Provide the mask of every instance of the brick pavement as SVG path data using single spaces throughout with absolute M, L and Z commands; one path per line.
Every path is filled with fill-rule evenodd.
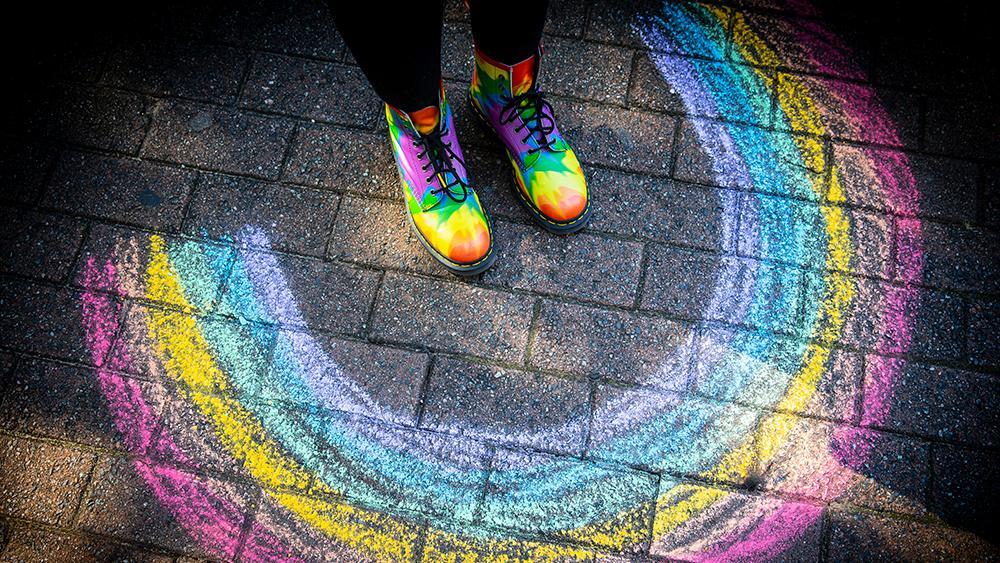
M 474 124 L 464 101 L 470 69 L 468 20 L 459 2 L 448 2 L 443 70 L 474 180 L 496 224 L 498 263 L 476 279 L 456 280 L 425 254 L 406 224 L 378 105 L 320 3 L 260 1 L 238 6 L 210 1 L 148 38 L 118 37 L 63 54 L 54 79 L 29 94 L 4 137 L 0 290 L 0 560 L 454 560 L 459 554 L 542 560 L 688 560 L 703 556 L 757 559 L 995 559 L 999 431 L 998 168 L 995 100 L 963 69 L 915 73 L 930 54 L 895 43 L 860 13 L 829 15 L 797 1 L 679 4 L 552 1 L 542 78 L 567 136 L 577 148 L 596 198 L 593 220 L 585 231 L 568 238 L 546 234 L 516 205 L 500 150 Z

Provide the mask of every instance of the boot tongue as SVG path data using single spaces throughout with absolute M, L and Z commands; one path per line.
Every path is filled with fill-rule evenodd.
M 522 61 L 511 66 L 511 85 L 512 95 L 515 96 L 528 92 L 533 85 L 537 63 L 537 56 L 534 55 Z
M 440 111 L 438 106 L 428 106 L 419 110 L 407 114 L 415 129 L 422 135 L 426 135 L 437 129 L 440 121 Z

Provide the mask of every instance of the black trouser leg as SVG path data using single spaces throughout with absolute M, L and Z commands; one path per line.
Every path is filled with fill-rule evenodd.
M 329 0 L 335 24 L 376 93 L 387 103 L 408 113 L 437 104 L 440 80 L 441 32 L 443 13 L 443 0 L 402 3 L 389 7 L 374 0 L 355 2 L 344 0 Z M 548 4 L 548 0 L 469 0 L 475 44 L 492 59 L 508 64 L 520 62 L 536 52 L 541 36 Z
M 441 32 L 443 16 L 443 0 L 401 2 L 390 5 L 374 0 L 329 0 L 336 26 L 354 57 L 376 92 L 383 101 L 405 112 L 413 112 L 428 106 L 437 106 L 441 76 L 440 66 L 441 54 Z
M 473 36 L 478 48 L 492 59 L 510 65 L 520 62 L 536 53 L 541 37 L 549 0 L 520 0 L 512 1 L 490 0 L 469 0 Z

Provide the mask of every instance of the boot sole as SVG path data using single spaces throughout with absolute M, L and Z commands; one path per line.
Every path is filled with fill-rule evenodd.
M 460 264 L 450 260 L 435 250 L 425 238 L 415 224 L 409 210 L 404 210 L 408 223 L 422 245 L 432 257 L 445 267 L 450 273 L 463 277 L 471 277 L 483 272 L 492 266 L 496 257 L 494 250 L 495 245 L 494 232 L 487 216 L 487 227 L 490 234 L 490 246 L 486 255 L 478 261 L 468 264 Z M 406 186 L 400 172 L 397 170 L 401 186 Z
M 510 153 L 479 108 L 473 101 L 470 93 L 468 97 L 469 103 L 479 120 L 479 124 L 500 146 L 505 152 L 512 167 L 512 172 L 515 185 L 514 190 L 518 196 L 518 200 L 530 213 L 537 223 L 548 231 L 557 234 L 572 234 L 584 228 L 590 219 L 592 198 L 588 194 L 587 203 L 581 215 L 572 221 L 565 223 L 561 223 L 553 221 L 547 217 L 528 200 L 520 188 L 518 178 L 520 173 L 515 164 L 515 160 Z

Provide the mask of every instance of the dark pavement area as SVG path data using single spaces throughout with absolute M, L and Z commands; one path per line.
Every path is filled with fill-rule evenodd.
M 565 136 L 580 156 L 594 199 L 593 221 L 579 234 L 558 237 L 539 228 L 518 204 L 504 152 L 477 125 L 466 100 L 472 61 L 470 26 L 462 2 L 449 1 L 443 33 L 445 87 L 477 191 L 494 223 L 498 257 L 493 268 L 471 279 L 454 278 L 428 255 L 408 227 L 381 107 L 320 2 L 210 1 L 153 8 L 74 8 L 57 15 L 41 4 L 10 24 L 30 33 L 9 46 L 0 168 L 0 561 L 323 560 L 334 561 L 998 560 L 1000 545 L 995 519 L 1000 503 L 1000 135 L 994 19 L 970 6 L 752 0 L 699 3 L 551 1 L 541 79 Z M 387 12 L 384 29 L 405 28 Z

